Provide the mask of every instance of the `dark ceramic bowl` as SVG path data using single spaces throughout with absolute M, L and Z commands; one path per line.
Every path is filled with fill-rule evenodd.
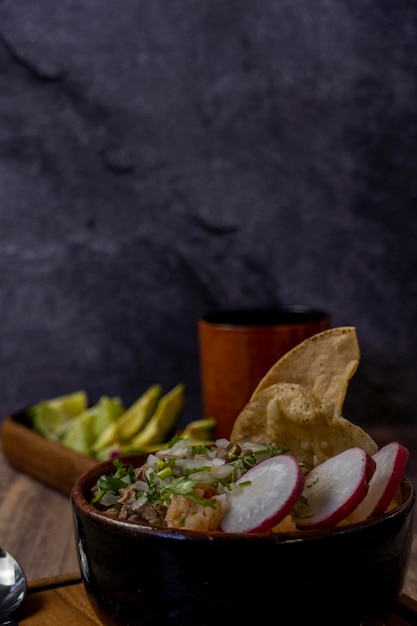
M 71 494 L 75 533 L 83 582 L 92 607 L 103 624 L 111 626 L 216 626 L 220 623 L 235 624 L 286 624 L 357 625 L 365 617 L 385 620 L 402 588 L 408 564 L 412 538 L 412 523 L 416 494 L 409 481 L 404 478 L 401 486 L 403 501 L 395 510 L 372 520 L 332 530 L 304 531 L 292 535 L 207 533 L 177 530 L 161 530 L 113 519 L 98 511 L 88 502 L 91 489 L 101 475 L 114 472 L 114 465 L 109 460 L 84 473 L 74 484 Z M 138 467 L 148 455 L 126 456 L 126 462 Z

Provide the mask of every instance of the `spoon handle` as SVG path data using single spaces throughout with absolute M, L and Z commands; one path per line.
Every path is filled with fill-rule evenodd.
M 5 620 L 1 620 L 0 622 L 0 626 L 18 626 L 18 623 L 12 619 L 6 618 Z

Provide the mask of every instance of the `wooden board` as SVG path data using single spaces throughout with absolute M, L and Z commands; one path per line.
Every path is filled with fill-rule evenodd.
M 90 605 L 83 587 L 79 574 L 67 575 L 67 576 L 44 579 L 29 583 L 26 597 L 20 609 L 16 612 L 15 617 L 20 626 L 97 626 L 102 624 L 95 615 Z
M 78 572 L 65 576 L 48 578 L 29 583 L 27 595 L 21 608 L 15 615 L 21 626 L 100 626 L 101 623 L 95 615 L 88 600 Z M 361 626 L 417 626 L 417 602 L 404 594 L 400 597 L 392 614 L 384 624 L 377 620 L 366 619 Z
M 2 423 L 1 436 L 3 452 L 6 459 L 12 466 L 21 471 L 65 494 L 68 495 L 76 478 L 97 463 L 95 459 L 76 452 L 56 442 L 46 439 L 31 428 L 23 411 L 6 417 Z

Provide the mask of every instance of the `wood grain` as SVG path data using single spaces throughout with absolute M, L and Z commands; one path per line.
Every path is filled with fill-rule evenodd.
M 40 435 L 26 425 L 24 415 L 19 413 L 6 417 L 2 424 L 1 431 L 2 448 L 4 456 L 13 467 L 32 476 L 38 480 L 58 490 L 65 494 L 69 494 L 73 483 L 79 475 L 90 468 L 97 462 L 92 458 L 65 447 L 55 441 L 51 441 Z
M 15 470 L 5 462 L 0 454 L 0 531 L 1 545 L 16 557 L 24 569 L 29 580 L 76 571 L 78 567 L 73 531 L 72 516 L 69 498 L 29 476 Z
M 57 577 L 38 581 L 29 586 L 27 597 L 22 607 L 16 614 L 20 626 L 95 626 L 102 624 L 95 615 L 90 605 L 83 586 L 78 576 L 73 575 L 66 577 Z

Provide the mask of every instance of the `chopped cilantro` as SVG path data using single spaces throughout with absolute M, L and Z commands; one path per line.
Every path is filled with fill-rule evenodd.
M 258 457 L 266 454 L 270 456 L 274 456 L 284 454 L 288 450 L 275 448 L 270 444 L 266 448 L 260 449 L 262 450 L 253 451 L 249 454 L 237 457 L 229 463 L 238 470 L 245 472 L 252 467 L 258 463 Z M 230 451 L 229 454 L 230 457 Z
M 182 439 L 181 435 L 175 434 L 170 440 L 168 443 L 168 448 L 172 448 L 178 441 Z
M 114 474 L 106 476 L 101 476 L 98 481 L 98 487 L 99 489 L 92 501 L 96 502 L 100 500 L 106 492 L 110 492 L 115 495 L 119 494 L 121 489 L 133 484 L 136 480 L 135 471 L 132 465 L 127 466 L 118 459 L 114 459 L 113 463 L 116 468 L 116 472 Z

